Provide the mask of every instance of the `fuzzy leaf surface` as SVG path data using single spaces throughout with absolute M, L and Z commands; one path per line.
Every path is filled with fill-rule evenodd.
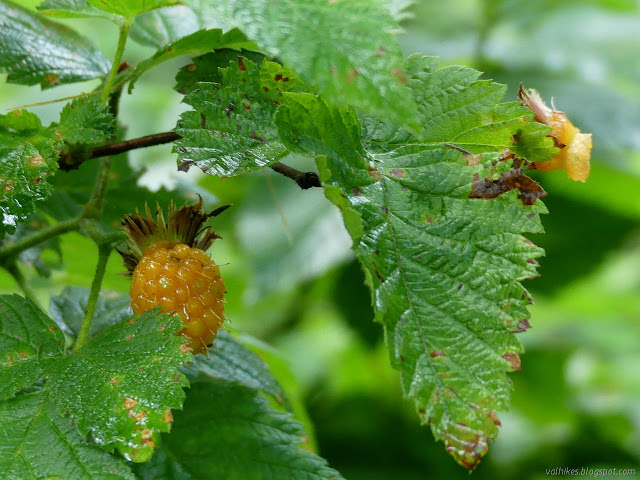
M 207 383 L 195 383 L 190 390 L 183 412 L 177 413 L 172 434 L 164 436 L 162 449 L 169 453 L 158 457 L 138 467 L 137 474 L 141 479 L 177 478 L 182 480 L 193 479 L 224 478 L 230 480 L 257 480 L 267 478 L 281 479 L 288 478 L 299 480 L 343 479 L 337 471 L 329 467 L 324 459 L 300 447 L 304 433 L 302 425 L 292 418 L 291 414 L 271 408 L 267 399 L 255 390 L 242 385 L 214 379 Z M 206 434 L 214 430 L 216 435 Z
M 95 96 L 76 99 L 64 107 L 60 115 L 60 122 L 49 127 L 54 129 L 55 135 L 63 139 L 64 143 L 75 144 L 93 145 L 105 142 L 115 134 L 116 130 L 116 121 L 114 116 L 110 113 L 108 105 L 101 105 L 99 97 Z
M 505 91 L 502 86 L 478 80 L 479 72 L 464 67 L 448 67 L 437 70 L 434 59 L 413 57 L 408 60 L 409 85 L 418 103 L 422 128 L 420 141 L 404 128 L 364 116 L 361 124 L 353 110 L 335 108 L 313 95 L 286 94 L 277 118 L 282 138 L 292 147 L 315 155 L 327 197 L 340 207 L 357 255 L 365 269 L 378 322 L 384 326 L 393 367 L 400 370 L 404 393 L 415 401 L 418 414 L 457 461 L 468 468 L 474 468 L 488 449 L 488 439 L 496 437 L 499 421 L 496 412 L 508 409 L 511 384 L 505 373 L 520 368 L 521 345 L 513 333 L 526 330 L 530 297 L 519 281 L 537 274 L 535 258 L 543 253 L 521 235 L 543 231 L 538 214 L 546 211 L 540 201 L 526 207 L 513 190 L 494 199 L 470 198 L 475 181 L 513 168 L 496 153 L 513 146 L 513 138 L 532 124 L 527 109 L 497 105 Z M 461 145 L 482 157 L 473 162 L 455 148 Z M 550 144 L 546 157 L 556 151 Z
M 114 325 L 102 331 L 79 350 L 57 362 L 51 370 L 47 386 L 62 412 L 67 412 L 76 421 L 81 434 L 91 434 L 97 443 L 110 450 L 116 447 L 126 458 L 136 462 L 146 461 L 150 458 L 159 439 L 160 432 L 169 432 L 172 419 L 171 409 L 181 408 L 185 395 L 183 388 L 189 384 L 178 368 L 193 357 L 180 349 L 185 338 L 176 335 L 183 325 L 179 318 L 158 314 L 154 310 Z
M 37 480 L 54 478 L 68 480 L 134 480 L 135 477 L 124 461 L 116 458 L 94 445 L 89 444 L 69 418 L 62 417 L 50 400 L 48 393 L 41 391 L 20 395 L 0 404 L 0 471 L 4 480 Z
M 203 356 L 195 356 L 193 364 L 186 366 L 183 370 L 188 377 L 191 383 L 206 382 L 212 379 L 220 379 L 240 384 L 252 389 L 259 390 L 272 397 L 279 405 L 283 405 L 290 410 L 291 406 L 284 391 L 267 366 L 258 355 L 243 345 L 241 341 L 226 332 L 219 332 L 215 341 L 215 346 L 208 351 L 208 358 Z
M 161 63 L 182 55 L 188 55 L 195 56 L 213 50 L 224 48 L 238 50 L 255 48 L 254 43 L 248 40 L 240 30 L 236 29 L 223 33 L 221 29 L 213 29 L 209 30 L 200 30 L 178 40 L 174 43 L 163 47 L 151 57 L 139 63 L 129 85 L 129 92 L 133 89 L 135 83 L 142 73 Z
M 273 118 L 281 93 L 275 89 L 263 88 L 261 82 L 261 69 L 251 61 L 239 56 L 236 61 L 230 63 L 227 68 L 219 70 L 222 78 L 220 83 L 199 83 L 185 98 L 185 102 L 193 106 L 194 110 L 183 113 L 175 130 L 182 138 L 174 143 L 174 149 L 178 154 L 179 169 L 188 170 L 191 165 L 196 165 L 206 173 L 213 175 L 226 176 L 236 175 L 256 170 L 276 161 L 285 154 L 286 149 L 279 140 Z
M 0 295 L 0 401 L 10 397 L 23 388 L 31 385 L 41 376 L 51 360 L 62 355 L 64 346 L 64 337 L 58 327 L 41 311 L 31 301 L 14 294 L 14 295 Z
M 110 63 L 93 43 L 73 30 L 36 14 L 5 0 L 0 0 L 0 72 L 8 73 L 7 82 L 28 85 L 40 84 L 43 89 L 62 84 L 83 81 L 106 75 L 110 68 Z
M 409 92 L 403 85 L 406 79 L 403 67 L 403 55 L 397 41 L 389 32 L 398 26 L 383 4 L 374 0 L 357 0 L 332 2 L 300 0 L 285 0 L 274 2 L 267 0 L 257 0 L 250 2 L 239 0 L 230 0 L 223 2 L 217 2 L 210 7 L 218 19 L 228 28 L 238 27 L 263 50 L 293 69 L 303 80 L 317 87 L 325 95 L 338 104 L 348 103 L 359 109 L 395 120 L 399 123 L 416 126 L 416 109 Z

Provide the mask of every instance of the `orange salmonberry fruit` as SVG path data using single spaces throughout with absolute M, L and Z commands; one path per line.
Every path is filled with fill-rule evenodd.
M 179 333 L 190 339 L 189 346 L 195 353 L 204 352 L 213 341 L 224 320 L 224 295 L 226 291 L 219 267 L 205 252 L 219 236 L 208 227 L 203 228 L 203 224 L 211 217 L 221 213 L 227 206 L 218 209 L 208 214 L 203 211 L 201 199 L 196 205 L 186 206 L 178 210 L 170 204 L 167 223 L 159 208 L 157 214 L 157 221 L 153 219 L 147 206 L 145 217 L 138 213 L 125 216 L 123 226 L 130 240 L 127 250 L 120 251 L 132 280 L 130 290 L 132 311 L 137 315 L 157 306 L 162 306 L 161 311 L 179 315 L 186 327 Z
M 534 90 L 526 91 L 521 84 L 518 94 L 523 106 L 527 107 L 535 113 L 535 120 L 552 128 L 550 136 L 554 139 L 555 145 L 561 149 L 557 154 L 553 155 L 550 161 L 534 162 L 535 169 L 544 172 L 560 169 L 565 170 L 570 179 L 585 182 L 590 172 L 590 160 L 592 145 L 592 135 L 581 133 L 579 129 L 575 127 L 564 112 L 553 110 L 546 105 L 538 93 Z

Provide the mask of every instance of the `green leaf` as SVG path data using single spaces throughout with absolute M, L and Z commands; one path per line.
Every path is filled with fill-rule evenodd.
M 151 311 L 119 323 L 102 331 L 79 350 L 57 362 L 50 370 L 47 388 L 51 389 L 52 397 L 63 412 L 68 411 L 71 417 L 77 421 L 80 433 L 91 434 L 97 443 L 110 451 L 116 447 L 129 460 L 136 462 L 148 461 L 159 439 L 160 432 L 169 432 L 172 419 L 171 409 L 181 408 L 185 396 L 183 388 L 189 385 L 186 379 L 178 370 L 179 366 L 191 360 L 192 356 L 182 351 L 181 346 L 185 341 L 184 337 L 175 334 L 184 326 L 180 319 Z
M 56 136 L 62 139 L 65 143 L 70 144 L 95 145 L 105 142 L 116 134 L 116 119 L 109 111 L 109 106 L 101 104 L 100 98 L 96 96 L 75 99 L 64 107 L 60 115 L 60 120 L 59 124 L 54 124 L 50 127 Z
M 38 118 L 34 115 L 23 110 L 12 112 L 6 115 L 0 115 L 0 175 L 2 187 L 0 191 L 0 212 L 3 217 L 0 227 L 0 239 L 6 231 L 14 233 L 18 222 L 24 221 L 34 212 L 36 201 L 47 197 L 53 189 L 47 179 L 58 168 L 57 161 L 56 140 L 52 139 L 50 133 L 43 129 Z
M 301 0 L 284 0 L 277 2 L 262 0 L 247 2 L 240 0 L 230 0 L 210 6 L 217 17 L 228 28 L 237 27 L 269 54 L 277 58 L 290 67 L 305 81 L 319 88 L 320 92 L 337 104 L 348 103 L 361 110 L 394 120 L 402 124 L 417 127 L 415 104 L 404 84 L 407 79 L 403 67 L 403 55 L 398 43 L 389 31 L 397 27 L 389 12 L 381 3 L 371 0 L 324 2 Z
M 504 88 L 477 80 L 478 72 L 454 66 L 436 70 L 433 59 L 409 58 L 410 86 L 419 105 L 424 140 L 418 140 L 402 128 L 369 118 L 362 130 L 353 110 L 336 109 L 312 95 L 286 94 L 277 117 L 282 137 L 290 146 L 315 155 L 327 196 L 340 207 L 373 294 L 376 320 L 384 325 L 393 367 L 400 370 L 404 393 L 415 400 L 418 413 L 459 463 L 473 469 L 488 449 L 488 439 L 495 438 L 499 422 L 496 412 L 508 409 L 511 383 L 504 373 L 519 369 L 522 347 L 513 333 L 526 330 L 530 297 L 519 281 L 537 274 L 535 258 L 543 253 L 521 234 L 543 231 L 537 214 L 547 211 L 540 202 L 526 207 L 513 190 L 492 200 L 471 197 L 475 179 L 492 178 L 496 170 L 511 171 L 497 153 L 486 153 L 474 163 L 449 145 L 461 138 L 477 152 L 498 152 L 512 147 L 511 136 L 526 125 L 531 116 L 512 116 L 512 105 L 496 107 Z
M 59 329 L 33 302 L 16 295 L 0 295 L 0 379 L 0 400 L 7 399 L 23 388 L 32 385 L 42 374 L 47 364 L 53 358 L 61 356 L 64 348 L 64 338 Z
M 66 287 L 59 296 L 51 295 L 50 310 L 52 318 L 64 332 L 76 338 L 80 329 L 89 296 L 89 289 L 84 287 Z M 130 307 L 130 296 L 121 292 L 102 290 L 97 300 L 94 317 L 91 327 L 90 336 L 94 336 L 106 328 L 107 328 L 133 316 Z
M 385 6 L 389 11 L 392 17 L 398 22 L 400 22 L 414 18 L 415 15 L 411 12 L 406 10 L 415 5 L 416 0 L 385 0 L 384 3 Z
M 242 342 L 225 332 L 219 332 L 215 341 L 215 347 L 209 350 L 208 357 L 196 356 L 193 363 L 183 369 L 191 383 L 206 382 L 212 380 L 224 380 L 242 385 L 252 389 L 259 390 L 270 396 L 279 404 L 290 410 L 291 406 L 284 392 L 266 364 L 254 353 L 245 347 Z
M 195 164 L 207 174 L 222 176 L 231 176 L 253 171 L 275 162 L 285 154 L 286 150 L 279 140 L 277 130 L 273 122 L 273 116 L 281 93 L 277 90 L 263 88 L 261 84 L 261 70 L 251 61 L 239 56 L 236 61 L 220 71 L 222 78 L 221 83 L 200 83 L 185 97 L 185 102 L 193 106 L 195 110 L 183 113 L 175 130 L 182 138 L 174 143 L 174 149 L 178 154 L 179 169 L 186 171 Z
M 291 414 L 279 411 L 270 407 L 266 398 L 254 389 L 220 380 L 209 383 L 197 383 L 192 386 L 183 412 L 177 413 L 172 434 L 163 437 L 163 449 L 168 453 L 138 467 L 137 474 L 142 479 L 168 479 L 173 472 L 181 472 L 176 478 L 224 478 L 230 480 L 256 480 L 266 478 L 294 478 L 298 480 L 343 479 L 338 472 L 328 467 L 325 460 L 299 447 L 304 435 L 302 425 L 293 419 Z
M 129 32 L 130 38 L 140 44 L 154 48 L 159 49 L 199 30 L 204 27 L 203 23 L 196 13 L 190 8 L 184 5 L 177 5 L 147 12 L 136 17 Z
M 6 480 L 29 480 L 52 479 L 77 480 L 135 480 L 134 476 L 125 463 L 86 441 L 71 420 L 60 416 L 51 402 L 47 393 L 42 391 L 18 396 L 5 402 L 0 402 L 0 471 Z
M 40 11 L 50 16 L 60 17 L 64 18 L 69 17 L 97 17 L 106 18 L 115 21 L 121 20 L 121 17 L 106 12 L 91 5 L 85 0 L 45 0 L 36 8 Z
M 176 84 L 175 89 L 181 93 L 186 94 L 194 89 L 198 83 L 205 82 L 222 83 L 222 77 L 220 70 L 228 67 L 231 62 L 237 61 L 238 55 L 247 58 L 256 64 L 262 64 L 264 59 L 264 55 L 255 52 L 243 50 L 239 53 L 238 51 L 227 49 L 221 49 L 216 51 L 194 58 L 192 63 L 182 67 L 176 76 Z
M 8 73 L 7 82 L 28 85 L 40 84 L 42 89 L 62 84 L 83 81 L 106 75 L 110 68 L 110 63 L 99 50 L 87 39 L 69 28 L 32 13 L 25 9 L 5 0 L 0 0 L 0 72 Z
M 103 11 L 131 19 L 144 12 L 167 6 L 177 5 L 181 3 L 180 0 L 87 0 L 89 4 Z
M 139 63 L 131 80 L 129 86 L 129 92 L 131 92 L 135 83 L 143 73 L 161 63 L 182 55 L 188 55 L 192 56 L 204 53 L 209 51 L 223 48 L 236 50 L 245 49 L 254 49 L 255 45 L 245 37 L 243 33 L 236 28 L 224 33 L 219 29 L 213 29 L 211 30 L 200 30 L 180 39 L 173 43 L 162 48 L 151 57 Z

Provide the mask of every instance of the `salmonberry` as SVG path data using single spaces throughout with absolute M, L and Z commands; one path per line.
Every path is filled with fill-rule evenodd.
M 162 306 L 162 311 L 179 315 L 186 327 L 179 333 L 191 339 L 190 346 L 195 352 L 204 352 L 213 341 L 224 319 L 224 295 L 226 291 L 219 267 L 205 252 L 219 236 L 208 227 L 203 228 L 203 224 L 211 217 L 220 213 L 229 206 L 222 207 L 208 214 L 202 210 L 202 199 L 196 204 L 177 209 L 171 204 L 167 222 L 159 208 L 156 221 L 147 206 L 145 217 L 138 212 L 123 217 L 123 227 L 130 240 L 126 251 L 120 251 L 132 280 L 130 291 L 132 309 L 135 314 L 140 314 L 156 306 Z
M 561 149 L 550 161 L 534 162 L 535 169 L 544 172 L 560 169 L 564 169 L 570 179 L 578 181 L 584 181 L 588 178 L 590 170 L 589 162 L 592 148 L 592 135 L 580 133 L 579 129 L 573 125 L 564 112 L 553 110 L 547 106 L 535 90 L 525 91 L 521 84 L 518 94 L 522 104 L 535 113 L 535 120 L 552 128 L 550 136 L 554 139 L 555 145 Z

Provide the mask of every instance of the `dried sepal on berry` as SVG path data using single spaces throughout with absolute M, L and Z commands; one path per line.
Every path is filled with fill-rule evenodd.
M 168 208 L 167 221 L 162 210 L 157 204 L 156 219 L 154 219 L 149 206 L 145 204 L 145 216 L 136 209 L 136 214 L 126 214 L 122 221 L 122 226 L 129 239 L 126 250 L 118 250 L 124 261 L 128 276 L 132 275 L 146 248 L 159 241 L 182 243 L 205 251 L 209 249 L 215 240 L 221 237 L 210 227 L 203 226 L 209 219 L 218 215 L 227 209 L 230 205 L 220 207 L 208 213 L 204 212 L 202 199 L 200 196 L 198 202 L 192 205 L 185 205 L 178 210 L 172 201 Z
M 177 210 L 172 203 L 169 208 L 167 221 L 159 208 L 154 219 L 147 205 L 144 216 L 139 213 L 126 215 L 123 220 L 123 227 L 130 239 L 127 249 L 120 252 L 132 281 L 130 291 L 132 308 L 135 314 L 140 314 L 156 306 L 162 306 L 161 311 L 180 316 L 186 327 L 179 333 L 190 339 L 188 347 L 195 352 L 204 352 L 213 341 L 224 320 L 224 295 L 226 291 L 219 267 L 205 252 L 219 236 L 209 227 L 203 226 L 207 220 L 225 210 L 228 206 L 221 207 L 209 213 L 204 213 L 201 200 L 194 205 L 187 205 Z
M 552 128 L 551 134 L 557 147 L 562 149 L 549 161 L 541 162 L 534 162 L 535 169 L 544 172 L 560 169 L 565 170 L 570 179 L 585 182 L 589 175 L 590 167 L 589 161 L 592 147 L 592 135 L 580 133 L 580 130 L 573 125 L 564 112 L 553 110 L 546 105 L 536 90 L 526 91 L 521 84 L 517 95 L 523 105 L 535 113 L 535 121 L 548 125 Z

